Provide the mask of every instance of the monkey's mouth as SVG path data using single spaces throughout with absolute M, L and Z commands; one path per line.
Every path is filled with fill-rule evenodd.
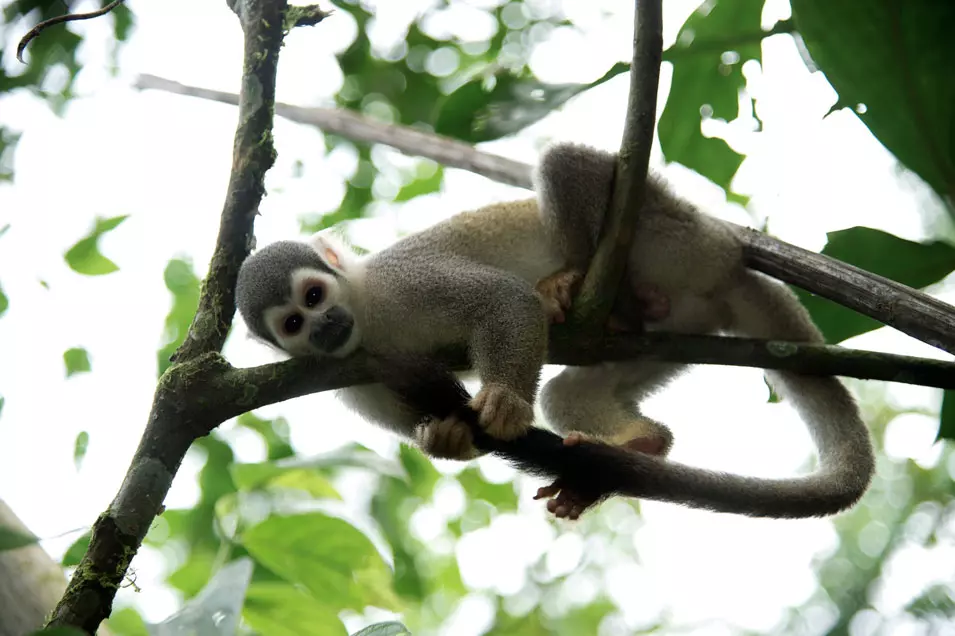
M 328 354 L 333 354 L 347 343 L 353 331 L 353 321 L 349 319 L 347 322 L 335 322 L 325 325 L 321 328 L 313 331 L 310 339 L 315 346 Z

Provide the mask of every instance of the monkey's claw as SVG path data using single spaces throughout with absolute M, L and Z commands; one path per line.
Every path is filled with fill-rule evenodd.
M 473 437 L 469 425 L 453 416 L 442 420 L 431 418 L 416 428 L 415 435 L 417 445 L 425 452 L 433 457 L 458 460 L 465 460 L 477 457 L 480 453 L 473 445 Z
M 535 288 L 541 298 L 542 304 L 550 322 L 555 323 L 562 323 L 565 319 L 565 311 L 570 308 L 576 289 L 583 278 L 583 273 L 577 270 L 568 270 L 559 271 L 538 281 Z
M 504 440 L 514 439 L 524 434 L 533 422 L 533 406 L 508 387 L 498 384 L 488 384 L 472 399 L 470 406 L 479 412 L 479 423 L 491 436 Z

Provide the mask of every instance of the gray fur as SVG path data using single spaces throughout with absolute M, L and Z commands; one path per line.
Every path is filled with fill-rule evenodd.
M 334 272 L 310 245 L 296 241 L 279 241 L 263 248 L 250 255 L 243 263 L 239 271 L 236 288 L 236 304 L 244 320 L 254 334 L 278 346 L 265 324 L 263 314 L 266 309 L 289 302 L 292 292 L 290 283 L 293 272 L 303 268 L 310 268 L 334 274 Z

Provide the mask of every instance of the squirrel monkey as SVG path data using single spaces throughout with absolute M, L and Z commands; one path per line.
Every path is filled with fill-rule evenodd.
M 759 479 L 698 469 L 665 460 L 673 439 L 669 429 L 639 412 L 640 401 L 672 380 L 686 365 L 639 360 L 565 369 L 545 386 L 539 396 L 548 423 L 566 439 L 531 426 L 540 370 L 545 358 L 548 322 L 560 321 L 593 255 L 612 192 L 616 155 L 579 145 L 559 143 L 544 152 L 535 177 L 538 198 L 492 205 L 457 215 L 373 255 L 357 256 L 320 233 L 306 243 L 284 240 L 261 249 L 242 263 L 237 286 L 237 306 L 254 334 L 292 355 L 346 356 L 360 346 L 380 361 L 375 372 L 381 383 L 342 389 L 341 398 L 362 416 L 410 438 L 432 456 L 465 460 L 490 450 L 512 460 L 524 470 L 555 480 L 538 492 L 555 516 L 575 518 L 603 497 L 620 494 L 754 516 L 800 517 L 830 514 L 854 504 L 868 487 L 875 466 L 871 441 L 854 400 L 838 379 L 769 371 L 770 380 L 806 421 L 820 455 L 820 469 L 811 475 L 788 479 Z M 821 335 L 789 289 L 743 266 L 741 240 L 733 226 L 703 214 L 668 191 L 652 174 L 638 219 L 613 321 L 615 327 L 649 329 L 688 333 L 729 332 L 770 339 L 822 342 Z M 431 358 L 438 348 L 465 343 L 483 386 L 472 400 L 457 380 Z

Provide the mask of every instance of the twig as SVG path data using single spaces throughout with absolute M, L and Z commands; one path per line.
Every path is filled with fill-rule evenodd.
M 744 241 L 744 252 L 747 266 L 860 312 L 900 331 L 950 353 L 955 353 L 955 308 L 926 294 L 824 255 L 805 251 L 763 233 L 736 225 Z M 456 141 L 403 126 L 383 124 L 350 112 L 276 104 L 276 114 L 296 122 L 314 125 L 327 131 L 365 142 L 387 144 L 408 155 L 426 156 L 447 165 L 471 171 L 493 180 L 532 190 L 531 166 L 474 148 Z M 232 104 L 236 103 L 237 95 L 188 86 L 153 76 L 140 76 L 137 87 L 150 88 Z M 842 287 L 841 280 L 854 280 L 851 288 Z
M 239 119 L 235 140 L 233 166 L 215 251 L 199 304 L 199 309 L 174 364 L 164 374 L 158 383 L 147 426 L 121 487 L 108 509 L 94 523 L 89 548 L 74 574 L 61 601 L 54 611 L 49 625 L 77 627 L 91 634 L 110 612 L 115 594 L 152 521 L 161 512 L 163 501 L 188 448 L 197 437 L 207 434 L 226 418 L 208 404 L 203 396 L 214 394 L 229 368 L 218 353 L 234 316 L 234 289 L 238 266 L 248 253 L 255 213 L 264 191 L 263 178 L 276 157 L 271 139 L 272 117 L 277 60 L 285 32 L 286 0 L 227 0 L 240 18 L 245 40 Z
M 318 24 L 333 13 L 333 11 L 324 11 L 317 5 L 307 5 L 305 6 L 289 6 L 286 16 L 286 23 L 291 27 L 313 26 Z
M 19 62 L 25 63 L 22 56 L 27 45 L 44 30 L 54 25 L 66 22 L 84 20 L 95 18 L 104 15 L 112 10 L 125 0 L 115 0 L 107 5 L 98 10 L 90 12 L 84 13 L 67 14 L 48 19 L 39 23 L 20 39 L 16 51 L 16 57 Z
M 646 181 L 656 115 L 656 106 L 662 50 L 662 17 L 661 0 L 635 0 L 633 57 L 630 70 L 630 87 L 623 136 L 617 158 L 613 192 L 609 210 L 604 222 L 600 239 L 584 280 L 565 324 L 576 333 L 582 331 L 586 336 L 602 332 L 613 305 L 626 268 L 627 257 L 639 214 L 645 197 Z
M 482 175 L 494 181 L 528 189 L 532 187 L 531 166 L 501 156 L 478 151 L 471 145 L 449 138 L 425 132 L 414 128 L 383 123 L 362 115 L 345 110 L 301 107 L 283 103 L 275 103 L 275 114 L 291 121 L 314 126 L 328 133 L 338 134 L 351 140 L 388 145 L 408 155 L 425 157 L 446 166 L 462 169 Z M 144 74 L 138 77 L 134 85 L 138 89 L 153 89 L 235 105 L 239 97 L 232 93 L 191 86 L 156 76 Z

